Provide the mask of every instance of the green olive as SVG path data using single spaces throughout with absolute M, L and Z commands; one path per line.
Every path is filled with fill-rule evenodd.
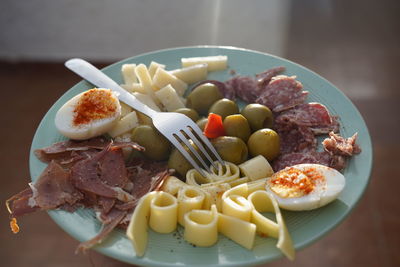
M 168 158 L 170 150 L 170 144 L 168 140 L 164 137 L 154 128 L 148 125 L 140 125 L 134 129 L 132 133 L 132 140 L 145 148 L 144 155 L 151 159 L 158 160 L 165 160 Z
M 208 118 L 203 118 L 199 120 L 196 122 L 196 123 L 203 132 L 206 124 L 207 124 L 208 120 Z
M 199 119 L 199 115 L 198 114 L 194 109 L 188 108 L 180 108 L 176 110 L 173 112 L 181 113 L 187 116 L 193 120 L 195 122 Z
M 241 138 L 246 143 L 251 133 L 250 128 L 250 127 L 247 120 L 244 116 L 239 114 L 234 114 L 236 115 L 230 115 L 225 118 L 223 122 L 224 128 L 227 136 L 233 136 Z
M 205 83 L 198 86 L 188 95 L 187 100 L 187 104 L 186 102 L 187 107 L 192 108 L 202 115 L 207 115 L 208 111 L 212 104 L 218 100 L 223 98 L 223 97 L 218 87 L 213 84 L 209 83 Z
M 237 114 L 239 113 L 239 109 L 237 105 L 234 101 L 225 98 L 217 101 L 210 107 L 209 112 L 210 113 L 212 113 L 220 115 L 222 118 L 223 119 L 228 116 L 233 114 Z
M 240 113 L 247 119 L 252 130 L 252 131 L 256 131 L 263 128 L 271 128 L 273 124 L 273 115 L 270 109 L 267 107 L 263 105 L 259 104 L 250 104 L 243 108 L 244 109 Z
M 280 151 L 280 139 L 278 134 L 272 129 L 265 128 L 257 131 L 252 134 L 249 138 L 247 143 L 250 154 L 253 157 L 260 155 L 264 156 L 268 161 L 272 161 L 274 159 L 279 155 Z
M 226 136 L 222 136 L 211 140 L 212 145 L 213 145 L 223 160 L 236 164 L 240 164 L 244 162 L 247 158 L 248 154 L 248 149 L 245 143 L 241 139 L 237 137 Z
M 185 178 L 186 174 L 188 170 L 193 169 L 193 167 L 179 151 L 175 148 L 174 148 L 169 156 L 168 165 L 169 168 L 173 169 L 184 178 Z M 187 152 L 194 158 L 193 154 L 192 153 L 186 145 L 183 145 Z M 197 150 L 199 150 L 197 146 L 192 142 L 194 141 L 189 140 L 190 144 Z

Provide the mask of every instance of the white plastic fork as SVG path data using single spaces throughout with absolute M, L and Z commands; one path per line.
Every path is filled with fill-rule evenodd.
M 199 127 L 188 117 L 180 113 L 168 112 L 159 112 L 152 109 L 138 100 L 136 97 L 122 88 L 113 80 L 91 64 L 83 59 L 76 58 L 65 61 L 65 66 L 92 84 L 100 88 L 105 88 L 113 90 L 117 95 L 120 100 L 140 112 L 152 118 L 152 122 L 156 129 L 168 139 L 201 175 L 206 176 L 204 170 L 210 173 L 210 164 L 216 168 L 214 161 L 217 161 L 223 165 L 226 165 L 215 149 L 209 141 L 203 134 Z M 190 139 L 198 147 L 200 151 L 197 151 L 190 142 Z M 210 163 L 208 165 L 199 152 L 201 152 Z M 191 154 L 185 149 L 185 145 L 190 150 Z M 196 160 L 201 164 L 202 169 L 196 161 Z M 191 155 L 195 156 L 195 160 Z M 212 154 L 211 156 L 208 151 Z

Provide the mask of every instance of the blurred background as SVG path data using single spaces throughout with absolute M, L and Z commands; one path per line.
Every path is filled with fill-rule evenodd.
M 305 66 L 331 81 L 351 99 L 360 111 L 369 127 L 374 147 L 374 166 L 370 184 L 363 198 L 348 218 L 321 240 L 298 252 L 295 262 L 282 259 L 262 266 L 400 266 L 400 210 L 399 206 L 400 168 L 398 163 L 400 148 L 398 137 L 400 128 L 399 81 L 397 76 L 400 69 L 400 1 L 292 0 L 250 0 L 246 1 L 232 0 L 115 0 L 111 1 L 79 0 L 37 0 L 23 1 L 1 0 L 0 5 L 0 76 L 2 95 L 0 119 L 3 126 L 0 132 L 2 177 L 0 191 L 1 202 L 23 189 L 29 180 L 28 160 L 30 145 L 35 131 L 45 113 L 63 93 L 81 79 L 63 67 L 63 62 L 70 57 L 83 57 L 102 67 L 122 59 L 154 50 L 180 46 L 203 45 L 229 45 L 262 51 L 283 57 Z M 17 236 L 10 233 L 7 212 L 4 207 L 0 211 L 0 257 L 2 266 L 128 266 L 92 251 L 85 255 L 74 255 L 78 242 L 65 234 L 43 211 L 20 219 L 22 230 Z

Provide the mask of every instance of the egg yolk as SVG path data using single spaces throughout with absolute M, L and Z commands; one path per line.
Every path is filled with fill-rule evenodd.
M 300 197 L 308 194 L 313 191 L 315 187 L 318 182 L 324 182 L 324 177 L 317 169 L 313 168 L 309 168 L 304 170 L 300 170 L 295 168 L 287 168 L 283 170 L 274 174 L 269 182 L 271 190 L 281 197 L 285 198 Z
M 86 92 L 82 95 L 74 109 L 74 115 L 73 122 L 74 126 L 88 124 L 96 120 L 107 118 L 113 116 L 117 110 L 117 102 L 115 98 L 110 90 L 105 90 L 91 89 Z

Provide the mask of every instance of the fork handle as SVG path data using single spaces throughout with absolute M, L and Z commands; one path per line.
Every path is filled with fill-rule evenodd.
M 113 80 L 101 71 L 94 66 L 88 62 L 82 59 L 78 58 L 74 58 L 69 60 L 65 62 L 65 66 L 80 76 L 94 85 L 103 88 L 110 89 L 116 93 L 119 99 L 136 110 L 143 113 L 149 117 L 153 117 L 157 112 L 141 102 L 133 95 L 125 90 L 121 87 Z

